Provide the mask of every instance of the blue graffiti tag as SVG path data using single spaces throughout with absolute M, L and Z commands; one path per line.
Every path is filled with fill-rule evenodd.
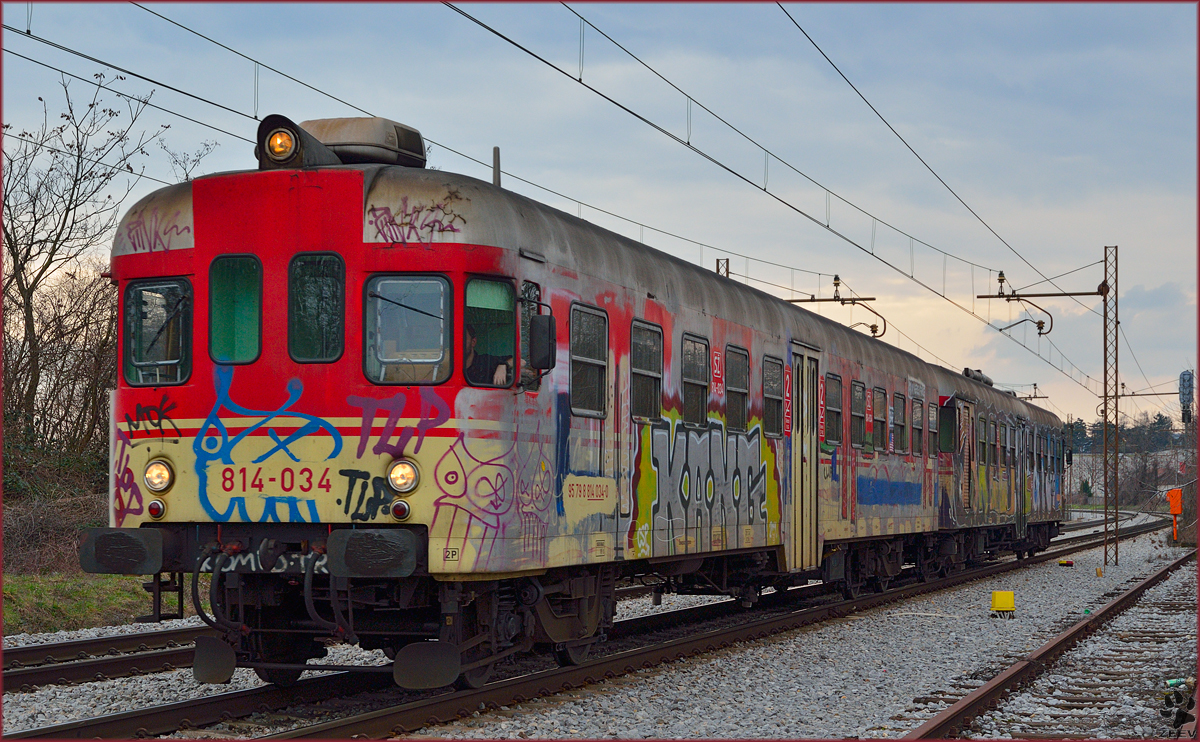
M 255 410 L 243 407 L 232 401 L 229 393 L 232 381 L 233 367 L 225 365 L 216 365 L 214 373 L 216 399 L 213 407 L 194 440 L 199 498 L 205 511 L 214 521 L 225 522 L 230 520 L 235 510 L 242 521 L 250 521 L 244 496 L 232 496 L 224 512 L 218 512 L 208 497 L 208 464 L 217 461 L 230 466 L 234 464 L 232 452 L 244 438 L 281 415 L 308 421 L 282 440 L 273 428 L 268 428 L 268 436 L 276 445 L 271 449 L 251 462 L 257 465 L 281 451 L 295 462 L 301 461 L 288 447 L 300 439 L 323 430 L 329 434 L 333 448 L 326 460 L 335 458 L 342 449 L 342 437 L 336 428 L 325 419 L 289 410 L 303 394 L 303 383 L 295 377 L 287 382 L 288 399 L 275 411 Z M 291 496 L 266 496 L 260 522 L 283 522 L 277 510 L 281 505 L 287 508 L 287 522 L 306 522 L 300 506 L 305 505 L 310 522 L 320 522 L 315 500 Z M 231 438 L 220 416 L 222 408 L 236 415 L 262 419 Z

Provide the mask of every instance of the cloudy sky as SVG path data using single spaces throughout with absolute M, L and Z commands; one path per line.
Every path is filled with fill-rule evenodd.
M 40 123 L 42 95 L 54 116 L 61 107 L 60 70 L 84 79 L 128 71 L 113 91 L 154 97 L 141 122 L 152 129 L 168 123 L 167 142 L 176 151 L 196 151 L 205 140 L 218 143 L 198 172 L 253 168 L 254 117 L 279 112 L 296 120 L 374 114 L 412 125 L 431 141 L 430 165 L 489 179 L 492 146 L 501 147 L 505 186 L 707 267 L 729 256 L 732 273 L 760 288 L 791 297 L 791 289 L 829 297 L 834 273 L 889 320 L 884 340 L 950 368 L 978 367 L 1002 385 L 1027 395 L 1035 382 L 1049 410 L 1095 420 L 1102 373 L 1100 297 L 1037 300 L 1053 317 L 1053 332 L 1041 339 L 1028 321 L 1001 335 L 997 330 L 1027 316 L 1016 303 L 972 299 L 996 288 L 995 270 L 1019 290 L 1054 291 L 1048 276 L 1064 291 L 1093 291 L 1102 279 L 1104 245 L 1120 246 L 1121 376 L 1131 390 L 1173 390 L 1180 370 L 1196 366 L 1197 186 L 1197 10 L 1195 4 L 784 4 L 791 18 L 775 4 L 465 4 L 457 6 L 480 24 L 442 4 L 86 4 L 4 3 L 3 120 L 24 129 Z M 1175 397 L 1123 400 L 1122 411 L 1179 414 Z M 872 319 L 868 312 L 822 304 L 819 311 L 849 324 Z M 944 186 L 822 56 L 821 50 L 941 179 Z M 171 182 L 166 158 L 152 149 L 145 173 Z M 676 141 L 602 95 L 687 143 Z M 159 185 L 143 181 L 135 197 Z

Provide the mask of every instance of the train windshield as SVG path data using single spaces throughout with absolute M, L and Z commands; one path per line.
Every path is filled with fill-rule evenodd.
M 124 377 L 130 385 L 153 385 L 182 383 L 188 378 L 190 371 L 191 323 L 192 306 L 190 283 L 183 279 L 135 282 L 127 288 L 125 298 L 125 328 Z
M 451 352 L 449 328 L 450 286 L 446 279 L 435 276 L 378 276 L 368 281 L 364 363 L 366 377 L 377 383 L 398 383 L 402 384 L 439 383 L 449 378 L 451 367 Z

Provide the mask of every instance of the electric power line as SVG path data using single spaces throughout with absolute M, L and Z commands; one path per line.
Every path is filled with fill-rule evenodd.
M 990 322 L 963 305 L 875 253 L 778 195 L 769 191 L 765 185 L 760 187 L 748 178 L 706 152 L 662 127 L 587 83 L 583 82 L 513 39 L 448 2 L 443 4 L 489 32 L 616 106 L 630 115 L 732 175 L 770 196 L 782 204 L 855 247 L 957 307 L 968 314 L 991 327 Z M 1040 352 L 1035 351 L 1006 333 L 1002 333 L 1029 352 L 1033 353 L 1075 383 L 1095 395 L 1095 391 L 1041 356 Z M 1059 348 L 1059 355 L 1083 376 L 1094 383 L 1101 383 L 1064 355 Z
M 150 103 L 148 99 L 129 94 L 123 93 L 106 84 L 90 81 L 49 64 L 26 56 L 4 47 L 4 52 L 38 65 L 55 71 L 61 74 L 83 82 L 87 84 L 96 84 L 100 87 L 128 100 L 135 100 L 147 106 L 164 112 L 251 144 L 255 143 L 254 141 L 172 110 Z
M 1044 279 L 1016 290 L 1020 291 L 1047 282 L 1060 291 L 1064 290 L 1053 281 L 1088 267 L 1100 264 L 1102 260 L 1049 278 L 1043 273 L 1002 237 L 965 202 L 887 120 L 849 79 L 806 31 L 800 25 L 781 3 L 777 1 L 778 6 L 812 45 L 885 125 L 945 188 L 982 224 L 1002 243 L 1028 266 Z M 1101 313 L 1094 308 L 1088 307 L 1076 297 L 1067 297 L 1099 317 Z M 1141 366 L 1126 336 L 1126 347 L 1141 372 Z M 1143 377 L 1149 382 L 1142 370 Z

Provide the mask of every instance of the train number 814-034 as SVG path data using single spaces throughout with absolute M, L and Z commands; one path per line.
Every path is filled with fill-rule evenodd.
M 263 493 L 268 490 L 280 490 L 284 492 L 298 491 L 306 493 L 318 489 L 329 493 L 332 489 L 328 468 L 321 469 L 319 475 L 308 467 L 297 470 L 287 467 L 280 470 L 273 475 L 269 470 L 264 477 L 263 467 L 250 468 L 246 467 L 224 467 L 221 474 L 221 486 L 223 491 L 232 492 L 239 490 L 244 493 L 249 492 Z

